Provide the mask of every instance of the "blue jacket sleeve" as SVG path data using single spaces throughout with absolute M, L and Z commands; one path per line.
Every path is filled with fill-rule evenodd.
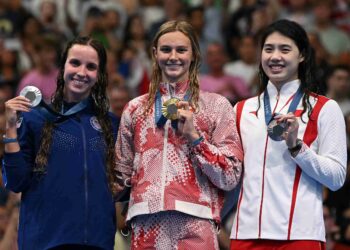
M 11 153 L 5 153 L 4 156 L 2 166 L 3 164 L 2 170 L 4 183 L 6 188 L 12 191 L 17 192 L 22 192 L 27 189 L 30 184 L 32 177 L 32 170 L 35 158 L 35 149 L 34 138 L 33 134 L 27 125 L 24 118 L 20 118 L 21 122 L 17 125 L 20 127 L 17 129 L 18 135 L 18 139 L 20 146 L 21 150 L 19 152 Z M 40 139 L 40 135 L 36 135 L 37 138 Z

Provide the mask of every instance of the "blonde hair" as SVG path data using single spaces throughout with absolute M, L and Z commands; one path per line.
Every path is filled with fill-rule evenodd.
M 201 59 L 199 43 L 196 35 L 192 26 L 188 22 L 184 21 L 174 21 L 169 21 L 163 24 L 159 29 L 153 40 L 152 45 L 152 49 L 157 48 L 160 37 L 167 33 L 175 32 L 178 31 L 182 33 L 187 37 L 188 37 L 191 43 L 193 59 L 190 66 L 189 71 L 189 79 L 190 100 L 190 104 L 198 108 L 199 92 L 199 84 L 198 73 L 200 65 Z M 151 80 L 148 94 L 149 94 L 146 108 L 145 113 L 150 111 L 155 101 L 155 96 L 162 78 L 162 73 L 160 68 L 153 53 L 152 54 L 152 63 L 153 61 Z

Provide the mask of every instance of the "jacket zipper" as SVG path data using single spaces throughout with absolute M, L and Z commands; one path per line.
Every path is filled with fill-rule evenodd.
M 86 137 L 84 127 L 79 123 L 81 127 L 83 143 L 83 147 L 84 163 L 84 175 L 85 201 L 85 218 L 84 237 L 84 241 L 85 245 L 88 241 L 88 237 L 87 234 L 88 234 L 87 230 L 88 216 L 88 173 L 87 160 Z
M 163 143 L 164 147 L 163 148 L 162 166 L 161 185 L 161 210 L 164 211 L 165 204 L 164 201 L 165 189 L 166 173 L 168 164 L 167 157 L 167 146 L 168 136 L 169 120 L 168 120 L 165 125 L 164 128 L 164 138 Z
M 261 196 L 259 212 L 259 216 L 258 233 L 258 239 L 261 239 L 262 223 L 262 214 L 264 197 L 265 181 L 266 160 L 267 158 L 267 149 L 269 140 L 269 136 L 267 134 L 266 137 L 264 154 L 263 168 L 262 177 Z M 276 98 L 276 103 L 274 108 L 272 112 L 272 114 L 274 114 L 278 105 L 280 97 L 280 92 L 278 91 Z

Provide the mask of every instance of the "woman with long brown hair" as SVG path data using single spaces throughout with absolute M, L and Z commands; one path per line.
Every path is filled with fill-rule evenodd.
M 130 186 L 131 190 L 129 206 L 126 221 L 131 222 L 132 230 L 131 249 L 218 249 L 217 226 L 220 222 L 220 212 L 223 202 L 223 190 L 232 189 L 238 182 L 241 172 L 242 151 L 236 128 L 232 107 L 226 98 L 217 94 L 199 91 L 198 71 L 200 60 L 200 52 L 197 38 L 191 25 L 183 21 L 170 21 L 163 24 L 154 38 L 152 47 L 153 69 L 149 93 L 134 99 L 127 104 L 122 115 L 120 128 L 116 146 L 116 167 L 118 175 L 117 188 L 121 191 Z
M 88 37 L 78 37 L 69 43 L 63 54 L 56 89 L 50 107 L 43 104 L 33 108 L 29 98 L 20 95 L 6 102 L 6 133 L 3 139 L 5 150 L 3 169 L 6 187 L 15 192 L 22 192 L 18 238 L 19 249 L 107 249 L 112 250 L 114 245 L 115 225 L 115 211 L 112 188 L 114 181 L 113 169 L 115 160 L 114 153 L 114 147 L 119 121 L 108 112 L 109 104 L 106 94 L 107 81 L 106 64 L 106 52 L 101 43 Z

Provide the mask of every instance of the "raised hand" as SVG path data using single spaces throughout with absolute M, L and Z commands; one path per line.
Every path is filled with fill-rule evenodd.
M 297 119 L 294 114 L 294 113 L 291 112 L 285 115 L 276 115 L 275 118 L 276 119 L 278 123 L 283 122 L 287 123 L 286 124 L 285 132 L 284 132 L 282 136 L 286 142 L 286 143 L 289 149 L 295 147 L 297 139 L 298 134 L 299 124 Z
M 187 101 L 180 101 L 177 103 L 178 109 L 177 113 L 178 121 L 178 133 L 183 136 L 186 137 L 189 142 L 192 142 L 199 138 L 200 136 L 196 130 L 194 126 L 193 119 L 193 109 Z
M 12 128 L 16 127 L 17 116 L 17 112 L 26 112 L 30 111 L 31 105 L 30 100 L 22 96 L 18 96 L 16 97 L 11 99 L 5 102 L 5 108 L 6 124 L 6 128 Z

